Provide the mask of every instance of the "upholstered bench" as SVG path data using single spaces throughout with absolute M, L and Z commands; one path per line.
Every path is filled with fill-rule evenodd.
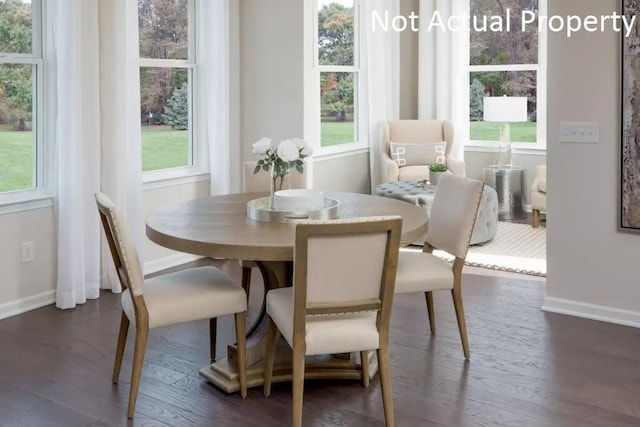
M 421 207 L 428 213 L 430 213 L 436 189 L 436 186 L 432 185 L 422 184 L 418 181 L 398 181 L 381 184 L 376 187 L 375 195 L 379 196 L 395 198 L 409 202 Z M 470 244 L 478 244 L 485 243 L 493 239 L 497 231 L 498 209 L 498 197 L 496 191 L 491 187 L 485 184 Z

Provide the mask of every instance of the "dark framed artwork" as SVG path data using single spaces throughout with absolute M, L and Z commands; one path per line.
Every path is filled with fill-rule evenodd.
M 622 74 L 621 79 L 622 103 L 621 110 L 622 116 L 620 188 L 620 229 L 631 231 L 640 231 L 640 35 L 637 25 L 628 38 L 622 31 Z M 636 15 L 640 16 L 640 0 L 622 0 L 622 13 L 630 20 L 632 16 Z

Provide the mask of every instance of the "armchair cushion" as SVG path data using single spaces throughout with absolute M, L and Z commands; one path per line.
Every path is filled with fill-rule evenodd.
M 439 163 L 446 164 L 446 142 L 442 142 L 426 143 L 404 143 L 390 142 L 390 151 L 391 157 L 400 167 L 415 166 L 424 166 L 433 163 Z
M 397 177 L 397 181 L 415 181 L 423 179 L 427 179 L 429 176 L 429 169 L 427 165 L 423 165 L 421 166 L 408 166 L 400 168 Z

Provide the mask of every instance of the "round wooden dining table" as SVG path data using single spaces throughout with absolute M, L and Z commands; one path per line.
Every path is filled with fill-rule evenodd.
M 241 193 L 192 200 L 160 209 L 149 215 L 146 221 L 146 233 L 149 239 L 159 245 L 178 251 L 215 258 L 252 260 L 256 262 L 263 276 L 266 292 L 270 289 L 291 285 L 295 232 L 295 221 L 287 223 L 264 222 L 255 220 L 247 216 L 247 202 L 268 195 L 263 193 Z M 401 244 L 405 246 L 425 236 L 428 216 L 420 207 L 395 199 L 352 193 L 325 192 L 325 196 L 340 202 L 338 219 L 374 216 L 400 215 L 403 219 Z M 360 367 L 353 358 L 336 355 L 320 357 L 317 363 L 308 362 L 305 371 L 305 378 L 344 378 L 359 379 L 361 374 Z M 262 360 L 265 348 L 266 318 L 263 314 L 247 337 L 248 387 L 262 385 Z M 200 374 L 217 387 L 227 392 L 238 391 L 235 346 L 229 346 L 228 356 L 201 369 Z M 287 381 L 291 379 L 291 374 L 286 356 L 275 367 L 272 381 Z M 377 370 L 376 360 L 370 360 L 370 374 L 374 375 Z

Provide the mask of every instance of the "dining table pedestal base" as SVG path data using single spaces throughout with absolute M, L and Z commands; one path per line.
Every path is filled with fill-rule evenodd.
M 341 354 L 335 355 L 307 356 L 305 364 L 305 379 L 341 379 L 362 380 L 362 371 L 358 352 L 346 355 Z M 198 373 L 214 386 L 227 393 L 232 393 L 239 390 L 238 372 L 236 363 L 225 357 L 201 369 Z M 291 358 L 292 352 L 286 343 L 278 344 L 272 380 L 274 382 L 292 382 L 292 363 Z M 264 384 L 264 363 L 261 361 L 247 368 L 247 387 L 257 387 Z M 377 372 L 378 365 L 375 351 L 369 351 L 369 374 L 371 380 Z

